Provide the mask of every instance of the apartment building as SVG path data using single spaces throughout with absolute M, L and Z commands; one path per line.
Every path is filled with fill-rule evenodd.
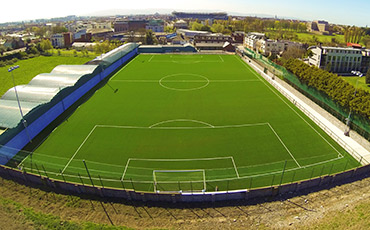
M 347 74 L 353 70 L 357 70 L 361 72 L 366 73 L 370 66 L 370 50 L 350 47 L 344 47 L 346 48 L 338 47 L 324 47 L 314 46 L 309 48 L 313 54 L 309 59 L 309 64 L 329 71 L 334 73 Z
M 265 35 L 266 34 L 253 32 L 254 33 L 249 33 L 245 36 L 244 45 L 248 48 L 254 51 L 257 51 L 262 54 L 266 56 L 273 55 L 280 55 L 290 47 L 294 46 L 295 47 L 301 48 L 303 44 L 299 43 L 285 40 L 277 40 L 267 39 Z
M 256 45 L 258 40 L 265 39 L 266 37 L 264 33 L 250 32 L 245 37 L 244 41 L 244 45 L 248 48 L 252 50 L 256 50 Z
M 146 30 L 152 30 L 152 31 L 157 33 L 160 32 L 164 32 L 164 21 L 162 20 L 150 20 L 146 26 Z

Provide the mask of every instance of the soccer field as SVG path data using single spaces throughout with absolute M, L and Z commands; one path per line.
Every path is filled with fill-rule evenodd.
M 87 184 L 91 184 L 88 175 L 88 171 L 95 185 L 133 189 L 141 191 L 197 191 L 233 190 L 268 186 L 315 177 L 345 170 L 360 165 L 351 156 L 306 116 L 245 63 L 237 55 L 173 55 L 139 55 L 115 74 L 106 85 L 97 91 L 87 102 L 83 104 L 62 124 L 31 154 L 24 159 L 23 163 L 25 170 L 59 179 Z

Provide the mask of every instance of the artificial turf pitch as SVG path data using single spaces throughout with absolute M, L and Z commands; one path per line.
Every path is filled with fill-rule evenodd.
M 142 191 L 201 191 L 232 190 L 274 185 L 342 171 L 360 165 L 351 156 L 307 117 L 237 56 L 233 55 L 173 55 L 139 55 L 115 74 L 106 85 L 97 91 L 87 102 L 83 104 L 41 144 L 35 152 L 24 160 L 23 164 L 26 169 L 60 179 L 87 184 L 91 184 L 83 159 L 95 185 L 134 189 Z

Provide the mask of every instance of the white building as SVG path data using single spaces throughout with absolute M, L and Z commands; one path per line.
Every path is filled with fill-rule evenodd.
M 257 41 L 262 40 L 260 39 L 265 39 L 265 34 L 261 33 L 253 32 L 246 34 L 244 41 L 244 45 L 248 48 L 254 50 L 256 50 L 256 45 Z
M 309 47 L 313 54 L 309 59 L 309 64 L 319 67 L 319 68 L 327 70 L 331 72 L 340 73 L 349 73 L 353 70 L 362 70 L 363 53 L 361 49 L 349 47 L 348 48 L 336 47 L 319 47 L 313 46 L 315 47 Z
M 176 21 L 173 25 L 175 28 L 180 29 L 187 29 L 188 27 L 188 26 L 187 22 L 181 19 L 181 20 Z
M 192 39 L 197 35 L 210 35 L 211 33 L 212 32 L 204 31 L 196 31 L 184 29 L 178 29 L 177 32 L 178 34 L 182 34 L 182 35 Z
M 253 32 L 249 33 L 245 36 L 244 45 L 245 46 L 250 49 L 254 51 L 257 51 L 262 54 L 266 56 L 274 54 L 275 55 L 280 55 L 290 47 L 292 47 L 292 46 L 301 48 L 303 44 L 299 43 L 290 41 L 282 40 L 275 40 L 267 39 L 265 35 L 266 34 Z
M 150 20 L 147 24 L 146 26 L 146 30 L 152 30 L 154 32 L 164 32 L 164 21 L 162 20 Z
M 51 42 L 53 47 L 58 48 L 63 48 L 65 45 L 64 39 L 64 35 L 62 34 L 53 34 L 50 39 Z

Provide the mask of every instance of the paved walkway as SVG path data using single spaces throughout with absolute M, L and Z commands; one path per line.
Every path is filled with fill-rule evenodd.
M 344 135 L 344 129 L 339 128 L 307 104 L 297 96 L 297 92 L 291 93 L 292 88 L 289 90 L 281 84 L 273 79 L 268 75 L 263 72 L 263 68 L 258 65 L 252 61 L 250 63 L 248 58 L 244 58 L 245 63 L 252 67 L 255 70 L 266 80 L 281 93 L 294 104 L 303 112 L 309 117 L 318 125 L 329 135 L 335 140 L 349 153 L 356 159 L 361 162 L 362 165 L 366 165 L 370 163 L 370 152 L 367 150 L 352 138 Z M 275 76 L 274 79 L 278 79 Z

